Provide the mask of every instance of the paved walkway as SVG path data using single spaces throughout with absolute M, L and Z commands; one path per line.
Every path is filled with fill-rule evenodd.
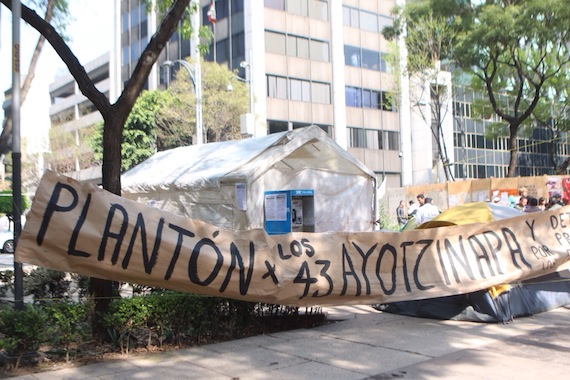
M 551 380 L 568 378 L 570 371 L 570 308 L 561 308 L 526 318 L 519 318 L 507 325 L 467 322 L 441 321 L 401 316 L 379 312 L 367 306 L 326 308 L 332 318 L 345 319 L 339 322 L 315 328 L 289 331 L 164 353 L 125 357 L 121 360 L 24 376 L 19 379 L 174 379 L 272 379 L 324 379 L 328 380 L 341 379 L 488 379 L 544 379 Z

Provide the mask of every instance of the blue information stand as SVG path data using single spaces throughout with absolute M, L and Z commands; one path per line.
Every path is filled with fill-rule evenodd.
M 264 194 L 264 204 L 265 230 L 269 235 L 284 234 L 294 231 L 314 232 L 314 190 L 282 190 L 266 191 Z

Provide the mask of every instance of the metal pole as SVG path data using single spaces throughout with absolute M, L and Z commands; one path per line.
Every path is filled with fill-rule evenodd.
M 16 249 L 21 230 L 21 155 L 20 132 L 20 107 L 21 99 L 20 76 L 20 32 L 21 4 L 20 0 L 12 0 L 13 29 L 12 27 L 13 38 L 12 93 L 12 119 L 13 123 L 12 138 L 13 148 L 12 146 L 13 171 L 12 176 L 13 198 L 14 246 Z M 14 284 L 15 310 L 23 310 L 23 272 L 22 263 L 16 261 L 16 256 L 14 256 Z
M 200 11 L 200 1 L 194 0 L 198 5 L 198 11 L 192 13 L 192 24 L 193 32 L 192 36 L 194 48 L 194 57 L 195 61 L 194 68 L 194 78 L 196 101 L 196 126 L 197 144 L 199 145 L 204 143 L 204 137 L 202 113 L 202 93 L 201 70 L 200 64 L 201 60 L 199 46 L 199 32 L 201 12 Z M 189 65 L 184 61 L 186 65 Z

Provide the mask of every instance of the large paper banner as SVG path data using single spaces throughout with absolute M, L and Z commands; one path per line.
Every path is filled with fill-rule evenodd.
M 42 180 L 16 251 L 16 261 L 105 279 L 143 284 L 201 294 L 286 305 L 325 305 L 379 303 L 436 297 L 465 293 L 544 274 L 555 270 L 570 259 L 570 207 L 532 214 L 492 223 L 399 232 L 294 233 L 269 237 L 263 230 L 235 231 L 223 230 L 200 221 L 185 218 L 125 199 L 95 187 L 47 171 Z

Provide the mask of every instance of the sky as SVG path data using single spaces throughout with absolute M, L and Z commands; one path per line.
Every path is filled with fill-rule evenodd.
M 103 54 L 111 49 L 113 28 L 112 24 L 113 0 L 68 0 L 72 18 L 66 31 L 71 40 L 69 44 L 72 51 L 83 65 Z M 21 124 L 22 138 L 39 133 L 44 133 L 49 127 L 49 84 L 53 82 L 57 76 L 68 73 L 65 66 L 59 57 L 46 41 L 39 60 L 31 90 L 22 107 Z M 9 9 L 0 4 L 0 102 L 4 102 L 4 92 L 11 87 L 12 79 L 12 15 Z M 39 36 L 38 32 L 21 20 L 20 39 L 21 83 L 23 83 L 33 51 Z M 0 112 L 0 118 L 3 118 L 3 112 Z

